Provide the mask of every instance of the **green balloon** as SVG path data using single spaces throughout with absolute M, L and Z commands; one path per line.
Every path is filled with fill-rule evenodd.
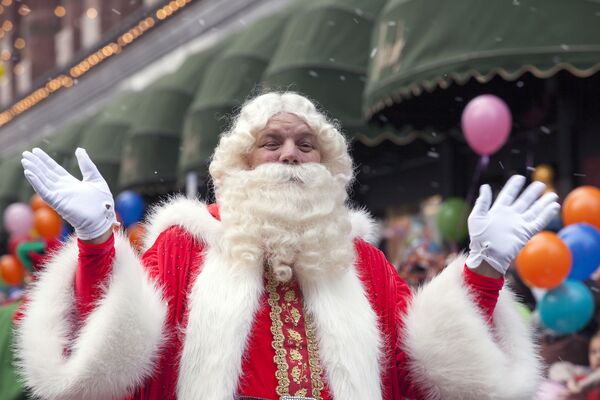
M 521 303 L 516 303 L 517 309 L 518 312 L 525 321 L 526 323 L 530 323 L 532 319 L 532 313 L 530 309 L 525 305 Z
M 437 218 L 437 223 L 439 231 L 443 239 L 450 242 L 459 242 L 465 239 L 468 233 L 467 220 L 470 213 L 470 208 L 462 198 L 449 198 L 442 203 Z

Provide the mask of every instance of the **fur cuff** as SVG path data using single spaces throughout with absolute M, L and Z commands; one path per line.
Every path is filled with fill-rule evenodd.
M 502 289 L 493 316 L 493 328 L 485 321 L 464 282 L 463 272 L 464 258 L 460 257 L 427 285 L 415 294 L 405 318 L 405 327 L 403 341 L 405 349 L 409 356 L 411 376 L 429 399 L 532 399 L 542 374 L 531 332 L 517 311 L 514 296 L 506 286 Z
M 73 284 L 78 261 L 78 250 L 76 240 L 72 240 L 53 256 L 29 294 L 29 300 L 24 317 L 17 327 L 16 349 L 19 359 L 20 372 L 25 384 L 32 389 L 34 395 L 47 399 L 111 399 L 125 396 L 151 374 L 163 340 L 163 325 L 166 318 L 167 308 L 160 290 L 149 280 L 140 261 L 123 235 L 116 235 L 115 240 L 116 253 L 109 287 L 74 339 L 72 334 L 74 329 L 71 316 L 74 309 Z M 70 355 L 65 354 L 64 349 L 70 349 Z

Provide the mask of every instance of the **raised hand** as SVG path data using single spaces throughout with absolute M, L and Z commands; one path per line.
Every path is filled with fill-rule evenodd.
M 533 182 L 519 195 L 526 179 L 522 176 L 516 175 L 509 179 L 492 206 L 492 193 L 489 185 L 481 185 L 480 194 L 468 219 L 468 224 L 470 239 L 470 250 L 466 263 L 469 268 L 477 268 L 484 260 L 488 263 L 498 272 L 505 274 L 511 262 L 531 237 L 545 227 L 559 210 L 560 206 L 557 202 L 558 196 L 554 193 L 548 193 L 540 198 L 545 189 L 545 185 L 540 182 Z
M 27 151 L 23 152 L 22 164 L 24 169 L 24 174 L 37 193 L 69 223 L 74 227 L 78 237 L 83 240 L 91 240 L 99 237 L 110 229 L 112 225 L 117 224 L 114 208 L 114 201 L 108 185 L 84 149 L 78 148 L 75 153 L 84 180 L 76 179 L 42 150 L 35 147 L 31 152 Z

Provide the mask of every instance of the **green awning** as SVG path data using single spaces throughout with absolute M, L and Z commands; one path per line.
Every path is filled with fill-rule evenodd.
M 486 1 L 468 0 L 440 1 L 434 0 L 390 0 L 382 12 L 373 35 L 367 86 L 364 95 L 363 111 L 369 116 L 409 97 L 455 84 L 463 84 L 472 78 L 484 83 L 497 76 L 507 80 L 515 80 L 527 72 L 539 78 L 547 78 L 564 69 L 577 77 L 586 77 L 600 71 L 600 2 L 588 0 L 490 0 Z
M 217 144 L 219 135 L 226 130 L 232 113 L 256 88 L 260 81 L 264 71 L 277 47 L 282 32 L 289 17 L 289 11 L 262 19 L 231 39 L 224 51 L 214 61 L 207 70 L 205 78 L 185 118 L 182 152 L 180 160 L 180 170 L 182 174 L 192 170 L 198 170 L 205 172 L 208 160 Z
M 99 112 L 91 125 L 86 129 L 81 138 L 79 146 L 85 148 L 107 182 L 114 195 L 118 193 L 118 181 L 123 145 L 129 130 L 139 102 L 139 94 L 128 92 L 119 97 L 118 99 Z
M 21 154 L 19 153 L 6 158 L 0 163 L 0 218 L 4 213 L 5 208 L 12 203 L 21 201 L 20 194 L 24 181 L 26 181 L 21 163 Z M 0 231 L 4 231 L 3 223 L 0 223 Z
M 125 142 L 118 184 L 121 189 L 132 188 L 144 192 L 160 192 L 172 189 L 176 181 L 178 160 L 180 149 L 180 138 L 184 116 L 203 77 L 207 65 L 213 58 L 219 46 L 190 56 L 177 71 L 166 75 L 137 95 L 138 105 L 129 134 Z
M 29 181 L 25 178 L 23 173 L 23 175 L 20 186 L 19 193 L 19 202 L 29 203 L 31 199 L 35 192 Z M 28 146 L 25 150 L 30 150 L 36 147 L 42 147 L 44 143 L 40 141 L 39 143 L 35 143 Z M 19 155 L 19 159 L 21 159 L 20 154 Z
M 79 145 L 83 132 L 89 125 L 93 119 L 92 117 L 79 120 L 68 125 L 60 131 L 53 134 L 43 139 L 42 143 L 40 147 L 50 155 L 55 161 L 66 169 L 76 177 L 81 179 L 81 174 L 75 160 L 74 152 Z
M 287 26 L 280 44 L 263 78 L 263 84 L 269 88 L 294 90 L 309 96 L 322 106 L 327 113 L 340 121 L 345 130 L 353 134 L 364 131 L 365 127 L 361 112 L 361 104 L 369 55 L 370 38 L 376 18 L 384 4 L 385 0 L 321 0 L 307 3 L 302 11 L 296 13 Z

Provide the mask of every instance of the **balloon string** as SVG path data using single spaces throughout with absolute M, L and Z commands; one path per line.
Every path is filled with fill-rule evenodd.
M 470 187 L 467 196 L 466 201 L 471 207 L 474 203 L 476 190 L 480 180 L 483 172 L 489 164 L 489 156 L 485 155 L 480 157 L 476 167 Z

